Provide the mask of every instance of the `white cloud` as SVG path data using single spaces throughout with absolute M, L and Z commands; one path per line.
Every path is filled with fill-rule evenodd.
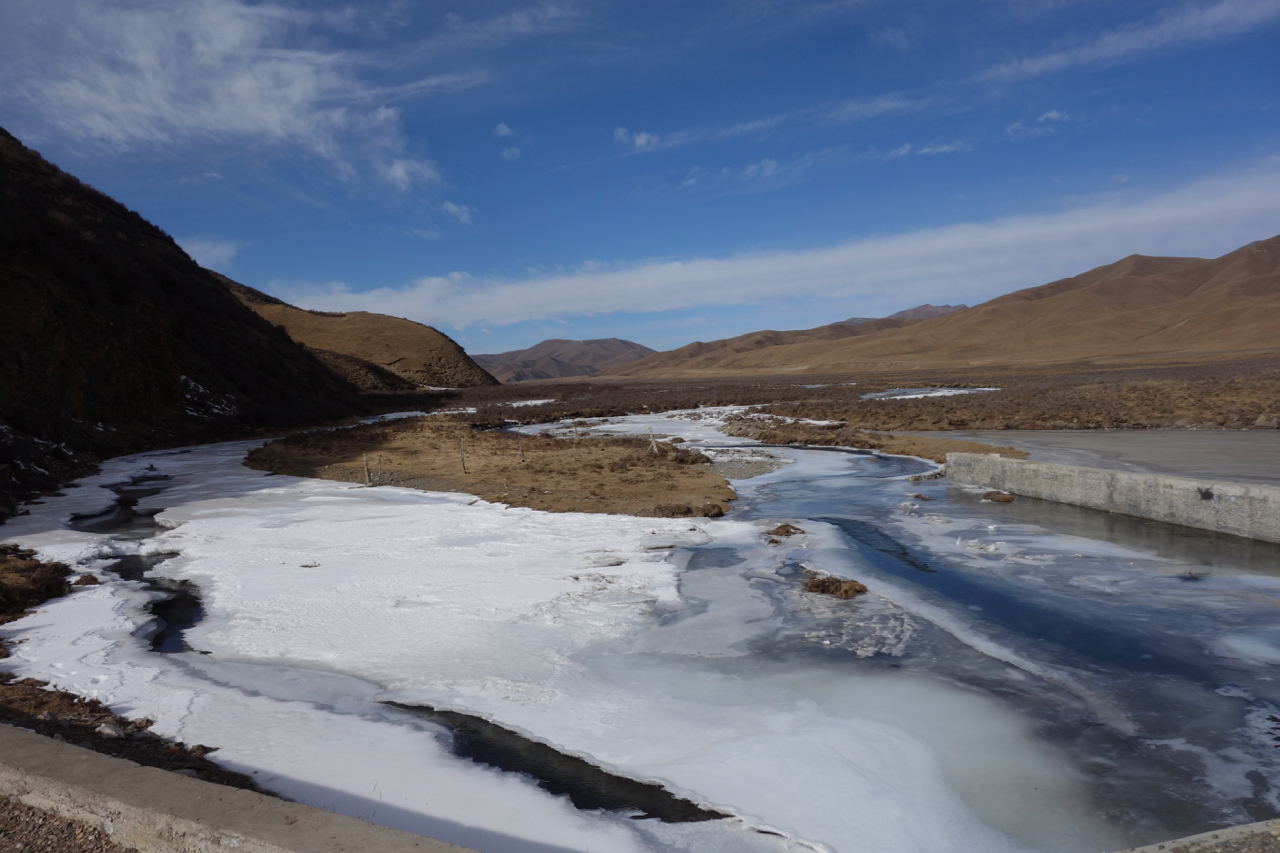
M 460 222 L 469 224 L 471 221 L 472 210 L 469 206 L 456 204 L 450 201 L 444 201 L 441 208 L 454 217 Z
M 275 146 L 304 151 L 330 161 L 345 178 L 370 170 L 404 189 L 432 172 L 434 165 L 408 157 L 399 112 L 384 105 L 388 100 L 477 85 L 483 76 L 472 74 L 438 75 L 388 89 L 373 88 L 361 80 L 365 59 L 357 54 L 320 46 L 316 39 L 319 16 L 281 5 L 228 0 L 175 3 L 151 0 L 11 0 L 5 11 L 6 25 L 0 33 L 0 74 L 7 80 L 0 101 L 21 102 L 45 126 L 76 140 L 92 142 L 117 152 L 144 146 L 175 146 L 204 143 Z
M 637 132 L 632 137 L 632 141 L 637 151 L 641 151 L 656 148 L 659 143 L 659 137 L 653 134 L 642 132 Z
M 866 98 L 860 98 L 774 114 L 770 116 L 723 126 L 686 129 L 659 134 L 639 132 L 633 134 L 625 127 L 617 126 L 613 136 L 615 143 L 632 146 L 636 152 L 671 149 L 695 143 L 721 141 L 745 135 L 760 134 L 788 123 L 807 122 L 826 124 L 845 124 L 894 113 L 916 111 L 928 108 L 936 103 L 936 99 L 910 99 L 895 94 Z
M 233 241 L 204 237 L 194 237 L 176 240 L 180 246 L 201 266 L 212 269 L 223 269 L 233 262 L 239 251 L 244 248 L 244 244 Z
M 909 143 L 904 143 L 903 145 L 889 152 L 886 156 L 887 159 L 895 159 L 909 154 L 912 149 L 912 145 Z
M 742 179 L 747 180 L 751 180 L 770 177 L 776 174 L 779 170 L 779 165 L 777 161 L 769 158 L 765 158 L 757 163 L 749 165 L 741 174 Z
M 579 14 L 568 2 L 543 2 L 531 7 L 499 14 L 489 19 L 467 21 L 455 12 L 447 14 L 445 30 L 420 44 L 420 52 L 436 54 L 446 51 L 481 46 L 497 46 L 518 38 L 570 30 L 577 25 Z
M 501 156 L 508 161 L 513 161 L 519 158 L 522 154 L 522 149 L 518 147 L 512 147 L 504 148 L 501 153 Z
M 1234 35 L 1268 25 L 1280 18 L 1280 0 L 1222 0 L 1211 5 L 1186 6 L 1157 20 L 1108 32 L 1086 43 L 1002 64 L 980 75 L 980 79 L 1008 80 L 1032 77 L 1078 67 L 1121 61 L 1131 56 L 1188 43 Z
M 495 134 L 500 137 L 508 137 L 512 135 L 513 131 L 504 123 L 499 123 L 495 129 Z
M 965 223 L 801 251 L 745 254 L 728 257 L 653 261 L 609 268 L 594 264 L 578 272 L 515 280 L 480 279 L 462 272 L 423 278 L 404 288 L 353 292 L 341 286 L 313 289 L 293 288 L 289 300 L 310 308 L 340 310 L 366 309 L 460 328 L 618 312 L 649 312 L 767 304 L 782 298 L 864 299 L 869 308 L 940 300 L 978 300 L 1073 275 L 1132 253 L 1179 255 L 1216 255 L 1249 241 L 1275 235 L 1280 218 L 1280 161 L 1269 162 L 1254 172 L 1196 183 L 1171 192 L 1141 198 L 1126 196 L 1052 214 L 1015 216 L 985 222 Z
M 969 146 L 965 143 L 961 141 L 956 141 L 949 143 L 935 143 L 919 148 L 916 153 L 920 155 L 935 155 L 970 150 Z
M 441 184 L 442 180 L 437 166 L 432 162 L 407 159 L 395 159 L 381 166 L 382 175 L 400 190 L 409 190 L 415 182 L 430 184 Z
M 1027 125 L 1019 121 L 1006 126 L 1005 131 L 1012 139 L 1031 139 L 1055 132 L 1051 125 Z
M 897 95 L 883 95 L 870 98 L 851 99 L 821 109 L 822 117 L 827 120 L 839 123 L 848 123 L 894 113 L 919 111 L 934 105 L 936 101 L 930 98 L 907 98 Z
M 1051 110 L 1039 116 L 1036 120 L 1041 123 L 1048 122 L 1060 122 L 1069 120 L 1069 116 L 1057 110 Z

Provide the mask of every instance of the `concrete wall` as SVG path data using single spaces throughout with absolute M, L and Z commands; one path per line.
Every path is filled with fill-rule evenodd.
M 951 452 L 947 457 L 947 475 L 949 482 L 1002 490 L 1017 495 L 1045 499 L 1261 540 L 1280 543 L 1280 487 L 1215 481 L 1015 460 L 991 455 Z
M 472 853 L 468 849 L 252 792 L 204 782 L 66 744 L 5 725 L 0 725 L 0 796 L 105 831 L 116 843 L 146 853 L 189 853 L 233 849 L 240 853 Z

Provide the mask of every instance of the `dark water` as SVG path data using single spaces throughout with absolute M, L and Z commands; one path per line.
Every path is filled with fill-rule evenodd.
M 509 772 L 523 774 L 535 780 L 539 787 L 556 796 L 567 796 L 577 809 L 634 812 L 634 818 L 655 818 L 664 822 L 697 822 L 721 819 L 729 815 L 700 807 L 688 800 L 676 797 L 661 786 L 611 774 L 580 758 L 562 753 L 545 744 L 534 741 L 479 717 L 422 706 L 386 703 L 393 707 L 446 727 L 452 736 L 451 751 L 457 756 Z
M 163 653 L 194 651 L 185 641 L 184 632 L 200 622 L 205 615 L 198 587 L 192 582 L 149 575 L 150 569 L 176 555 L 167 553 L 150 555 L 127 555 L 117 558 L 107 568 L 124 579 L 143 583 L 151 590 L 165 595 L 150 604 L 148 610 L 158 621 L 158 626 L 149 638 L 151 650 Z M 169 478 L 161 475 L 134 477 L 126 484 L 110 487 L 118 497 L 112 507 L 102 513 L 91 516 L 73 516 L 68 526 L 75 530 L 110 535 L 113 539 L 134 540 L 151 538 L 160 530 L 154 518 L 162 509 L 139 512 L 135 509 L 139 501 L 162 493 Z

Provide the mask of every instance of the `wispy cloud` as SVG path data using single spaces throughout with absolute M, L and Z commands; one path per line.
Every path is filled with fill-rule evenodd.
M 441 206 L 444 211 L 455 218 L 461 223 L 470 224 L 472 220 L 472 210 L 469 206 L 457 204 L 451 201 L 444 201 Z
M 959 140 L 946 143 L 932 143 L 922 147 L 917 150 L 917 154 L 922 155 L 935 155 L 965 151 L 971 150 L 969 145 Z
M 1044 113 L 1035 119 L 1034 123 L 1028 124 L 1018 120 L 1005 128 L 1007 134 L 1014 139 L 1032 139 L 1052 133 L 1056 130 L 1055 125 L 1070 120 L 1070 116 L 1055 109 Z
M 222 270 L 232 263 L 245 244 L 239 242 L 209 237 L 190 237 L 176 240 L 180 246 L 200 265 L 207 268 Z
M 780 295 L 901 305 L 911 301 L 979 300 L 1077 273 L 1136 251 L 1152 254 L 1218 254 L 1251 239 L 1273 236 L 1280 217 L 1280 162 L 1269 162 L 1255 172 L 1193 184 L 1174 191 L 1143 198 L 1118 198 L 1048 215 L 1010 217 L 981 223 L 964 223 L 803 251 L 747 254 L 728 257 L 654 261 L 611 267 L 592 264 L 577 272 L 512 281 L 478 278 L 462 272 L 420 279 L 405 288 L 352 292 L 342 285 L 286 288 L 292 301 L 310 308 L 351 310 L 361 308 L 460 328 L 613 313 L 692 309 L 769 303 Z
M 502 149 L 501 154 L 502 158 L 510 162 L 514 161 L 522 155 L 522 148 L 512 146 Z
M 930 98 L 909 98 L 898 95 L 885 95 L 873 97 L 852 99 L 784 112 L 728 125 L 686 129 L 662 133 L 634 132 L 620 126 L 615 129 L 613 139 L 628 152 L 648 152 L 676 148 L 696 143 L 721 141 L 752 134 L 762 134 L 784 125 L 805 122 L 824 124 L 846 124 L 894 113 L 923 110 L 935 104 L 937 100 Z
M 495 134 L 500 137 L 508 137 L 514 134 L 509 126 L 504 123 L 499 123 L 494 130 Z
M 570 30 L 579 24 L 581 16 L 572 3 L 543 2 L 525 8 L 502 13 L 492 17 L 468 20 L 456 13 L 447 14 L 444 29 L 419 43 L 418 52 L 434 53 L 454 49 L 504 45 L 511 40 Z
M 1269 25 L 1280 19 L 1280 0 L 1222 0 L 1210 5 L 1187 6 L 1153 21 L 1117 29 L 1080 44 L 998 65 L 980 75 L 979 80 L 1013 80 L 1043 75 L 1081 66 L 1112 63 L 1136 55 L 1183 44 L 1237 34 Z
M 437 180 L 436 165 L 408 156 L 399 111 L 385 106 L 389 100 L 478 85 L 483 76 L 472 74 L 435 75 L 392 88 L 374 88 L 362 82 L 360 55 L 321 46 L 315 37 L 316 18 L 305 12 L 270 3 L 253 4 L 239 0 L 203 0 L 191 4 L 150 0 L 16 0 L 6 8 L 6 27 L 0 37 L 0 70 L 11 83 L 0 92 L 0 100 L 20 102 L 46 126 L 76 140 L 94 143 L 111 150 L 229 141 L 300 149 L 334 163 L 341 174 L 353 177 L 368 168 L 403 189 L 417 179 Z

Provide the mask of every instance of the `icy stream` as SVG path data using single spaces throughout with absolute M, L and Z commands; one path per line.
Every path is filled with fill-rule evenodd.
M 1280 814 L 1280 684 L 1280 549 L 1032 501 L 996 505 L 938 482 L 907 483 L 928 464 L 834 449 L 769 448 L 790 465 L 735 485 L 741 497 L 726 519 L 675 520 L 532 512 L 450 495 L 264 475 L 238 465 L 251 442 L 129 456 L 1 529 L 0 537 L 100 574 L 103 586 L 83 588 L 0 630 L 17 644 L 6 668 L 105 700 L 123 714 L 156 718 L 156 732 L 222 747 L 212 757 L 293 799 L 487 851 L 829 850 L 844 853 L 946 853 L 977 850 L 1095 853 Z M 731 818 L 684 823 L 631 819 L 626 811 L 583 811 L 526 776 L 460 758 L 458 722 L 479 718 L 625 778 L 651 783 Z M 593 426 L 599 432 L 663 433 L 725 456 L 747 444 L 716 433 L 714 409 L 684 417 L 636 416 Z M 800 592 L 807 570 L 860 579 L 872 593 L 847 602 Z M 151 605 L 186 582 L 200 609 L 165 634 Z M 785 520 L 806 531 L 770 545 L 766 531 Z M 125 518 L 109 485 L 138 501 Z M 440 713 L 412 714 L 394 706 L 426 706 Z

